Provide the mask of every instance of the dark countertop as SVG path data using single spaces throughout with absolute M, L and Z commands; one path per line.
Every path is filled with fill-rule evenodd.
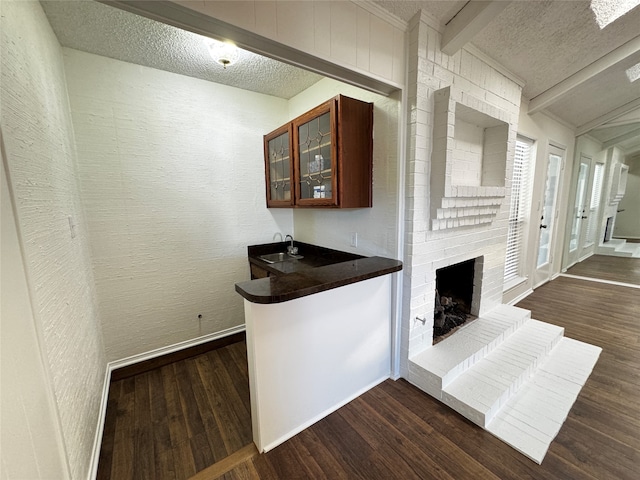
M 283 302 L 376 277 L 402 270 L 402 261 L 381 257 L 366 257 L 298 242 L 294 242 L 303 258 L 299 260 L 288 260 L 284 262 L 269 264 L 259 259 L 259 255 L 286 250 L 287 243 L 280 243 L 252 246 L 248 247 L 249 261 L 272 273 L 271 277 L 236 283 L 235 288 L 239 294 L 252 303 L 270 304 Z

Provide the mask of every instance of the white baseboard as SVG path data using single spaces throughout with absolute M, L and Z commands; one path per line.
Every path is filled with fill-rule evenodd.
M 96 431 L 90 464 L 88 480 L 95 480 L 97 472 L 105 421 L 109 390 L 112 372 L 116 369 L 120 368 L 192 347 L 211 341 L 221 339 L 228 336 L 245 331 L 245 324 L 241 325 L 203 336 L 146 352 L 108 363 L 106 369 Z
M 138 363 L 172 353 L 208 342 L 214 340 L 220 339 L 231 335 L 245 331 L 245 324 L 241 325 L 203 336 L 146 352 L 110 362 L 108 365 L 111 371 L 120 368 Z
M 104 380 L 96 429 L 94 440 L 92 455 L 90 461 L 89 475 L 88 479 L 91 480 L 96 479 L 103 434 L 105 421 L 108 397 L 111 375 L 111 371 L 108 364 L 107 365 Z
M 532 292 L 533 294 L 533 289 L 529 288 L 529 289 L 525 291 L 516 297 L 507 302 L 507 305 L 513 306 L 517 303 L 529 296 Z

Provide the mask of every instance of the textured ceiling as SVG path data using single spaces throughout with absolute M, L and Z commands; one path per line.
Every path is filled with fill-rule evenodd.
M 321 76 L 241 49 L 237 62 L 225 69 L 211 59 L 201 36 L 93 1 L 55 1 L 41 1 L 50 24 L 62 46 L 137 64 L 282 98 L 289 99 L 320 80 Z
M 640 35 L 640 5 L 631 11 L 601 30 L 590 7 L 590 0 L 514 0 L 482 30 L 470 42 L 526 82 L 522 94 L 529 99 L 536 97 L 617 48 Z M 640 54 L 636 53 L 588 80 L 557 99 L 547 110 L 566 122 L 576 127 L 589 123 L 628 103 L 640 98 L 640 80 L 630 84 L 625 74 L 625 69 L 639 61 Z M 375 3 L 407 22 L 421 8 L 444 25 L 449 22 L 467 2 L 463 0 L 431 1 L 380 0 Z M 626 140 L 620 146 L 629 151 L 635 151 L 638 147 L 633 140 Z M 631 123 L 631 130 L 639 128 L 640 123 Z
M 319 80 L 321 76 L 243 50 L 238 62 L 225 70 L 210 59 L 200 36 L 89 0 L 61 1 L 41 2 L 61 45 L 84 51 L 288 99 Z M 474 45 L 526 82 L 523 93 L 526 98 L 533 98 L 640 34 L 640 6 L 602 30 L 597 25 L 587 0 L 514 0 L 479 33 L 471 40 Z M 629 60 L 618 63 L 562 96 L 547 109 L 566 122 L 577 127 L 588 123 L 629 102 L 640 98 L 640 80 L 632 84 L 624 80 L 624 69 L 628 67 Z M 444 26 L 468 2 L 464 0 L 432 1 L 375 0 L 376 4 L 407 22 L 421 7 Z
M 517 75 L 527 81 L 522 94 L 527 98 L 533 98 L 561 81 L 640 34 L 640 8 L 636 8 L 619 20 L 600 30 L 590 9 L 588 1 L 514 1 L 483 30 L 473 38 L 473 44 Z
M 640 51 L 618 63 L 615 68 L 607 70 L 593 77 L 560 98 L 546 109 L 574 125 L 582 125 L 605 112 L 611 110 L 610 105 L 623 105 L 640 98 L 640 81 L 630 83 L 625 73 L 626 69 L 640 62 Z

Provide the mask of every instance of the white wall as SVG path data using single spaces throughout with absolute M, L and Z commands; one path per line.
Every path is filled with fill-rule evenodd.
M 87 217 L 107 358 L 112 361 L 244 324 L 242 298 L 234 292 L 234 283 L 249 279 L 246 245 L 271 242 L 275 232 L 289 233 L 294 230 L 291 209 L 266 209 L 263 147 L 262 136 L 287 121 L 287 104 L 284 100 L 64 48 L 71 107 L 78 148 L 81 194 Z
M 1 207 L 1 237 L 0 248 L 1 266 L 0 284 L 2 293 L 0 307 L 0 377 L 2 381 L 0 392 L 0 415 L 2 426 L 0 434 L 1 458 L 0 479 L 21 479 L 70 478 L 64 454 L 64 445 L 59 428 L 54 397 L 37 336 L 14 214 L 4 167 L 2 162 Z
M 539 224 L 536 217 L 536 211 L 546 176 L 544 168 L 545 160 L 549 153 L 548 148 L 549 144 L 553 144 L 565 146 L 565 166 L 562 176 L 562 184 L 558 199 L 560 216 L 557 221 L 557 226 L 553 249 L 552 273 L 556 274 L 560 272 L 562 265 L 567 210 L 573 199 L 569 199 L 570 183 L 572 177 L 574 153 L 575 134 L 572 129 L 541 113 L 537 113 L 533 115 L 528 115 L 528 102 L 522 98 L 522 107 L 519 114 L 518 133 L 533 140 L 536 154 L 534 167 L 531 174 L 533 181 L 530 220 L 526 242 L 525 262 L 526 266 L 525 272 L 527 280 L 504 293 L 503 301 L 507 303 L 533 288 L 539 229 Z
M 398 182 L 398 136 L 399 102 L 397 98 L 381 96 L 326 78 L 289 100 L 289 117 L 292 119 L 339 94 L 374 103 L 373 193 L 373 207 L 360 209 L 294 209 L 295 236 L 297 240 L 364 255 L 376 255 L 397 258 L 397 231 L 399 227 L 398 212 L 399 195 Z M 350 247 L 351 232 L 358 233 L 358 247 Z
M 1 121 L 6 151 L 6 159 L 25 260 L 25 266 L 39 341 L 44 358 L 44 374 L 53 386 L 71 478 L 78 479 L 87 477 L 96 430 L 106 365 L 96 305 L 85 223 L 79 198 L 75 168 L 75 150 L 65 82 L 61 49 L 38 2 L 3 2 L 1 20 Z M 32 333 L 24 331 L 12 341 L 17 348 L 34 349 Z M 52 420 L 41 418 L 45 436 L 50 439 Z M 39 440 L 34 440 L 34 448 L 59 449 L 59 443 L 44 448 Z M 2 455 L 8 454 L 15 445 L 2 443 Z M 34 396 L 41 394 L 41 386 L 36 378 Z M 70 233 L 69 216 L 75 225 L 75 237 Z M 34 427 L 41 420 L 30 418 Z M 35 414 L 30 406 L 26 415 Z
M 640 155 L 633 158 L 627 157 L 625 162 L 629 167 L 626 190 L 625 195 L 620 202 L 618 209 L 625 210 L 617 214 L 614 232 L 614 236 L 624 238 L 629 238 L 640 239 Z

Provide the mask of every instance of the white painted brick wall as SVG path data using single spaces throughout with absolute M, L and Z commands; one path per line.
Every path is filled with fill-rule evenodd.
M 79 197 L 75 167 L 76 158 L 61 49 L 38 2 L 2 2 L 1 33 L 1 119 L 10 179 L 13 189 L 37 327 L 46 359 L 45 372 L 52 382 L 69 466 L 74 480 L 87 478 L 99 411 L 106 364 L 96 305 L 86 227 Z M 75 239 L 70 235 L 69 215 L 77 227 Z
M 507 135 L 510 140 L 515 139 L 520 101 L 520 87 L 465 49 L 450 57 L 440 52 L 440 33 L 429 26 L 419 12 L 409 24 L 409 87 L 408 92 L 410 113 L 407 180 L 406 229 L 401 364 L 402 375 L 406 375 L 408 357 L 432 345 L 433 312 L 436 269 L 473 258 L 482 257 L 483 273 L 480 290 L 481 301 L 478 307 L 480 314 L 501 303 L 508 211 L 508 203 L 500 199 L 509 192 L 499 186 L 501 181 L 487 173 L 486 183 L 492 186 L 480 188 L 470 184 L 447 187 L 431 182 L 431 175 L 453 174 L 444 170 L 444 165 L 431 165 L 433 139 L 453 133 L 449 130 L 455 123 L 455 117 L 450 114 L 440 124 L 436 119 L 449 109 L 446 97 L 436 98 L 435 92 L 450 85 L 463 95 L 465 105 L 509 124 Z M 441 206 L 447 209 L 456 209 L 441 219 L 433 220 L 439 208 L 431 204 L 435 198 L 441 199 L 446 194 L 456 198 L 445 199 Z M 509 147 L 506 168 L 501 169 L 505 178 L 511 178 L 513 149 Z M 472 223 L 458 216 L 474 215 Z M 427 318 L 426 324 L 416 321 L 416 317 Z M 463 157 L 463 161 L 470 161 L 470 156 Z
M 234 283 L 249 279 L 246 245 L 271 242 L 276 231 L 284 235 L 293 231 L 291 209 L 266 209 L 262 136 L 288 121 L 287 101 L 65 48 L 65 63 L 79 157 L 78 165 L 82 197 L 87 217 L 107 356 L 110 362 L 245 323 L 242 299 L 234 290 Z

